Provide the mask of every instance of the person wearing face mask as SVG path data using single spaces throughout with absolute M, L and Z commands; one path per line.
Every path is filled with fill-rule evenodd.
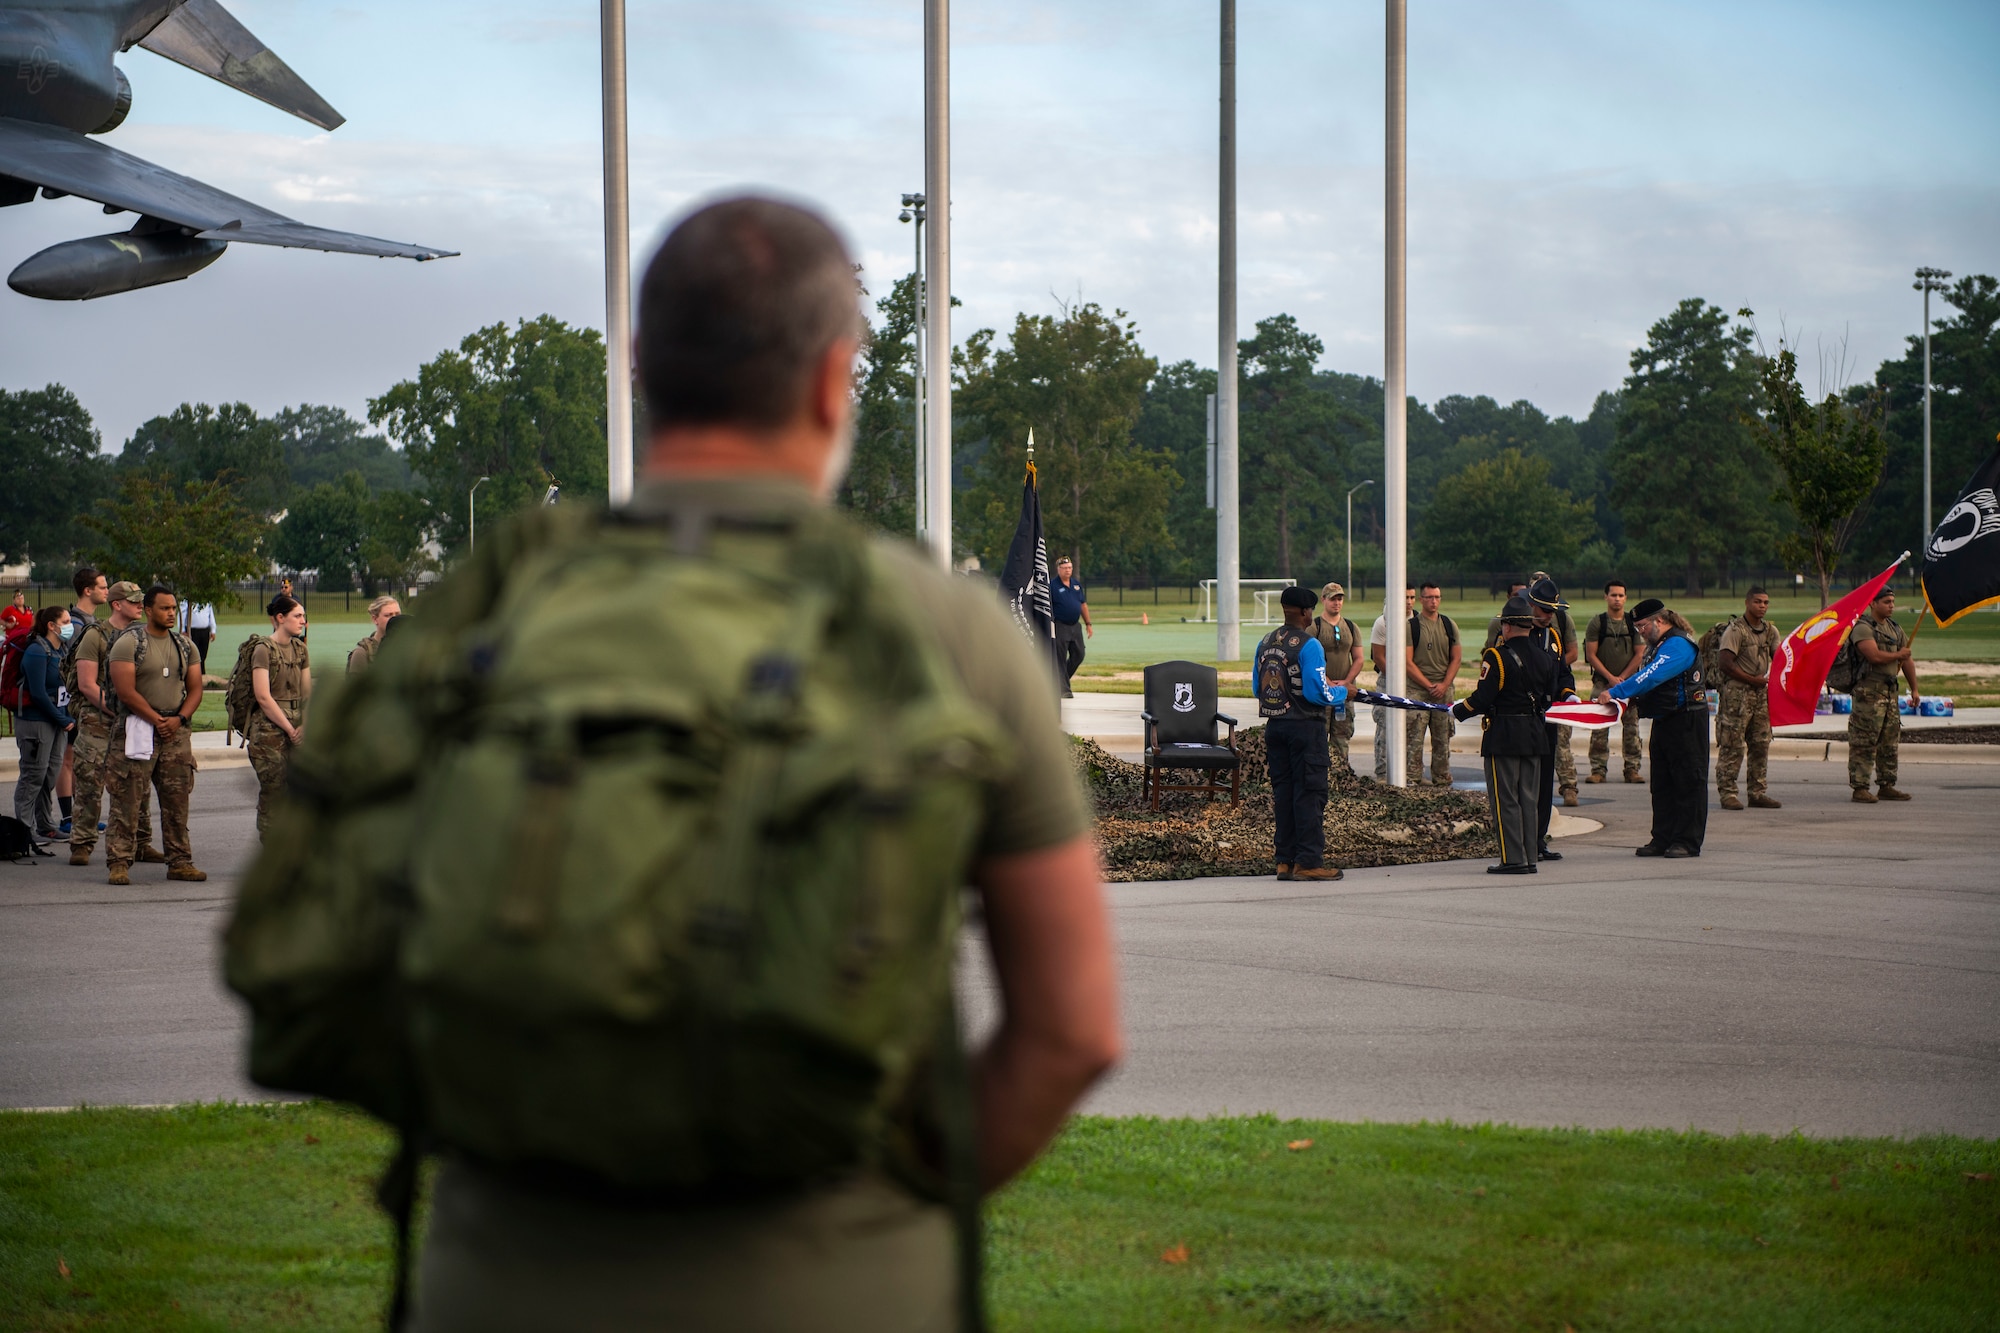
M 15 817 L 34 832 L 36 854 L 55 855 L 42 844 L 63 838 L 57 827 L 54 781 L 60 770 L 74 720 L 67 708 L 68 698 L 60 677 L 63 647 L 74 630 L 67 608 L 45 607 L 35 615 L 32 635 L 22 657 L 20 703 L 15 725 L 20 768 L 14 795 Z
M 271 636 L 251 649 L 250 665 L 254 707 L 246 739 L 248 757 L 259 782 L 256 825 L 260 838 L 266 833 L 272 799 L 283 787 L 292 752 L 303 734 L 306 707 L 311 691 L 310 659 L 304 639 L 307 615 L 302 603 L 281 593 L 266 606 L 273 625 Z
M 71 753 L 75 784 L 69 865 L 88 865 L 99 836 L 99 822 L 106 785 L 111 735 L 118 712 L 116 693 L 111 691 L 108 663 L 114 641 L 143 618 L 142 591 L 136 583 L 121 581 L 108 588 L 109 616 L 94 621 L 73 639 L 74 650 L 65 661 L 66 680 L 70 683 L 78 722 Z M 142 797 L 137 808 L 137 862 L 164 863 L 165 857 L 154 844 L 150 801 Z

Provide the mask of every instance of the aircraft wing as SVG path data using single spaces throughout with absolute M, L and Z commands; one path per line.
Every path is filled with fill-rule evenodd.
M 136 40 L 139 46 L 205 75 L 329 131 L 344 123 L 344 118 L 216 0 L 184 0 Z
M 156 218 L 218 240 L 426 261 L 457 254 L 429 247 L 391 241 L 307 225 L 61 127 L 0 117 L 0 175 L 16 177 L 58 195 L 75 195 L 118 209 Z

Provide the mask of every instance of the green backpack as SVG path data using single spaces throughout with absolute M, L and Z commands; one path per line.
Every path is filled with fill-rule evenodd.
M 251 657 L 256 647 L 273 642 L 269 635 L 253 633 L 246 638 L 239 648 L 238 656 L 227 682 L 224 700 L 228 731 L 247 737 L 247 727 L 257 708 L 255 699 Z
M 563 507 L 526 510 L 426 596 L 424 612 L 361 674 L 320 702 L 226 935 L 226 978 L 253 1010 L 250 1075 L 264 1086 L 352 1101 L 403 1128 L 405 1148 L 383 1197 L 406 1220 L 417 1145 L 454 1148 L 489 1163 L 690 1199 L 808 1185 L 872 1164 L 937 1195 L 961 1194 L 960 1176 L 928 1173 L 919 1145 L 944 1135 L 962 1169 L 971 1142 L 950 985 L 960 901 L 981 824 L 982 786 L 1007 749 L 996 722 L 964 695 L 930 628 L 911 614 L 881 551 L 838 516 L 681 513 L 655 523 Z

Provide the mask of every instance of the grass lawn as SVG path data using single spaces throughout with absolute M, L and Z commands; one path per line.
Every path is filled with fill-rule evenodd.
M 990 1295 L 1000 1330 L 1393 1329 L 1980 1330 L 2000 1320 L 2000 1144 L 1958 1139 L 1842 1140 L 1249 1120 L 1079 1120 L 1051 1154 L 990 1207 Z M 364 1329 L 376 1326 L 388 1279 L 390 1230 L 370 1199 L 389 1141 L 370 1121 L 326 1105 L 0 1114 L 0 1327 L 42 1330 Z

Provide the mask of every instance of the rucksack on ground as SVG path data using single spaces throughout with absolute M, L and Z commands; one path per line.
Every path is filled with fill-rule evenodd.
M 224 700 L 228 732 L 247 736 L 247 727 L 256 709 L 251 660 L 253 652 L 258 646 L 270 644 L 272 640 L 269 635 L 252 634 L 240 645 L 237 658 L 226 685 Z
M 0 645 L 0 706 L 11 712 L 18 712 L 22 705 L 23 661 L 25 650 L 33 634 L 32 625 L 22 627 L 7 635 Z
M 564 507 L 525 511 L 427 595 L 425 616 L 318 710 L 226 935 L 226 978 L 252 1007 L 251 1076 L 267 1086 L 350 1101 L 402 1127 L 405 1142 L 453 1148 L 485 1161 L 626 1187 L 700 1193 L 810 1184 L 872 1163 L 909 1182 L 921 1176 L 914 1137 L 935 1071 L 956 1059 L 950 981 L 960 897 L 979 828 L 982 782 L 1008 744 L 991 718 L 964 695 L 928 625 L 916 622 L 883 552 L 831 513 L 751 529 L 785 545 L 772 560 L 708 555 L 701 533 L 730 527 L 716 514 L 651 524 Z M 386 1190 L 407 1206 L 413 1163 Z M 622 625 L 615 652 L 598 631 L 610 615 Z

